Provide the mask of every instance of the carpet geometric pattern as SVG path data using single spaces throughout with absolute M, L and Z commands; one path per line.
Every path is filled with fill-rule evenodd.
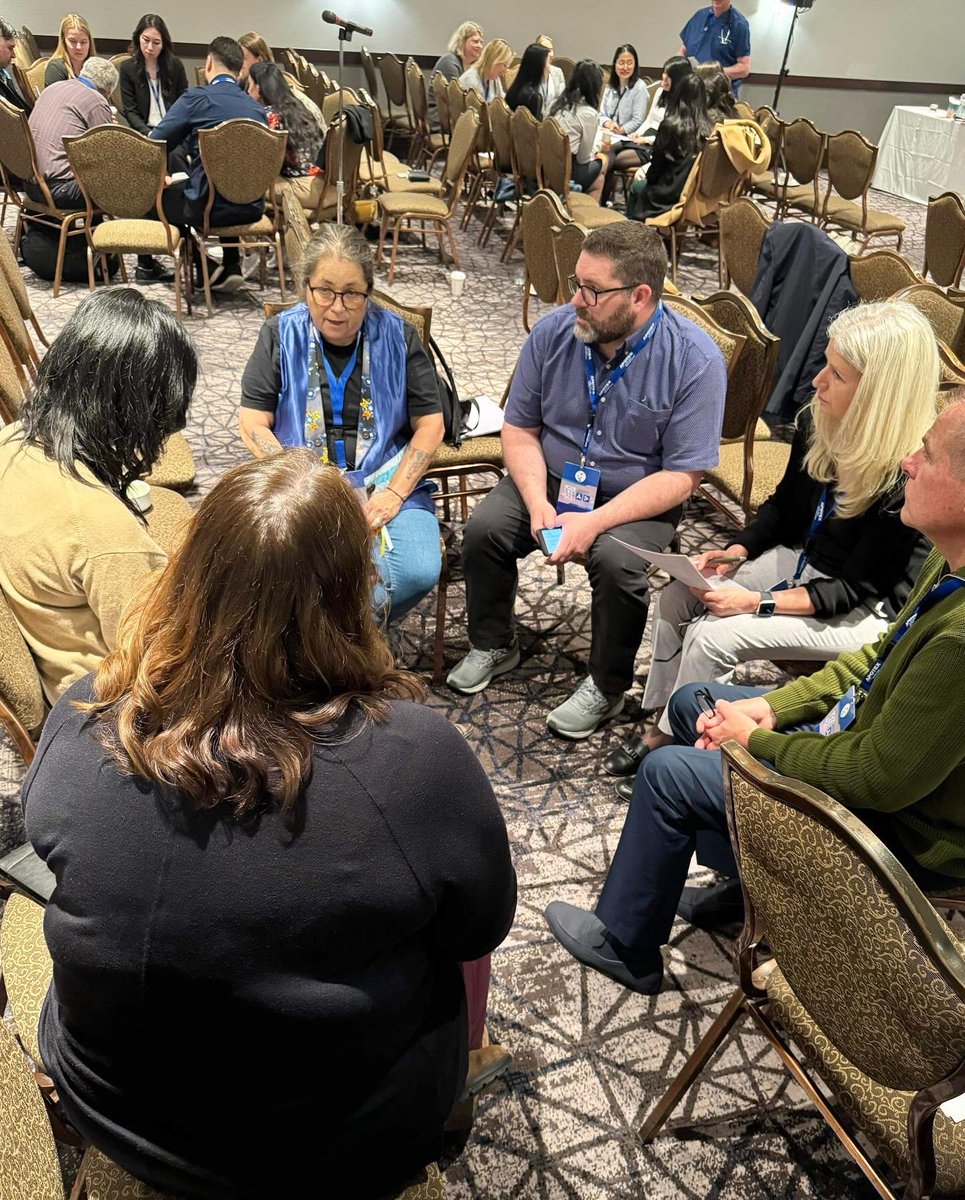
M 489 1022 L 492 1037 L 513 1051 L 513 1069 L 478 1099 L 476 1124 L 467 1151 L 445 1174 L 452 1200 L 676 1200 L 867 1197 L 874 1194 L 759 1036 L 745 1029 L 726 1044 L 670 1122 L 696 1121 L 694 1128 L 641 1147 L 635 1131 L 733 990 L 732 941 L 678 922 L 666 954 L 666 983 L 656 998 L 639 997 L 575 963 L 549 935 L 541 911 L 554 898 L 592 907 L 618 841 L 626 809 L 600 765 L 603 755 L 628 733 L 637 717 L 650 654 L 648 634 L 636 663 L 637 683 L 625 713 L 589 743 L 567 743 L 547 733 L 544 718 L 584 674 L 588 645 L 588 587 L 583 569 L 570 565 L 564 583 L 535 555 L 522 564 L 518 608 L 522 665 L 475 697 L 460 697 L 442 687 L 431 690 L 429 702 L 463 730 L 489 774 L 506 819 L 519 880 L 519 907 L 513 930 L 494 956 Z M 500 264 L 501 238 L 480 251 L 473 226 L 457 239 L 468 281 L 460 301 L 452 299 L 439 258 L 414 245 L 404 250 L 391 292 L 402 301 L 433 305 L 433 333 L 449 359 L 462 394 L 500 396 L 525 336 L 521 323 L 523 260 Z M 197 500 L 226 469 L 247 457 L 236 431 L 240 376 L 262 323 L 261 299 L 278 300 L 276 290 L 217 298 L 212 320 L 197 311 L 185 324 L 198 346 L 202 369 L 186 432 L 198 465 Z M 0 739 L 0 847 L 7 848 L 24 837 L 18 802 L 20 772 L 13 749 Z M 87 293 L 86 287 L 66 285 L 59 298 L 28 272 L 28 286 L 40 321 L 51 339 Z M 412 666 L 428 671 L 436 611 L 432 595 L 405 619 L 400 653 Z M 681 531 L 685 551 L 727 542 L 733 529 L 699 499 L 690 506 Z M 456 553 L 452 555 L 445 658 L 451 666 L 466 650 L 465 606 Z M 716 252 L 701 247 L 683 252 L 679 286 L 687 294 L 717 290 Z M 899 213 L 908 223 L 905 252 L 915 265 L 922 260 L 925 209 L 876 193 L 872 205 Z M 747 664 L 741 678 L 765 683 L 778 677 L 768 664 Z M 151 284 L 149 294 L 173 304 L 169 288 Z M 547 310 L 533 300 L 531 322 Z

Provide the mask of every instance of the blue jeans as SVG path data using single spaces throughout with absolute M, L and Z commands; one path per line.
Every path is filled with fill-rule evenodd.
M 393 548 L 383 554 L 379 536 L 373 537 L 373 555 L 379 574 L 374 594 L 373 605 L 378 619 L 390 623 L 398 621 L 420 601 L 438 582 L 441 566 L 440 535 L 438 521 L 434 513 L 415 507 L 401 510 L 386 526 Z

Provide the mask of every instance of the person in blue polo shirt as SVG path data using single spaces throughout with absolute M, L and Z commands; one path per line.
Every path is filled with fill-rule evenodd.
M 749 24 L 743 14 L 732 5 L 732 0 L 712 0 L 710 6 L 697 11 L 682 30 L 680 55 L 690 57 L 700 62 L 718 61 L 726 76 L 730 79 L 734 95 L 738 96 L 741 82 L 751 71 L 751 41 Z

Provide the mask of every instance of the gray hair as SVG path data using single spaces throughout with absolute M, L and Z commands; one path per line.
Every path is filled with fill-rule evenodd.
M 367 289 L 371 290 L 374 283 L 374 255 L 371 245 L 354 226 L 323 223 L 313 235 L 305 247 L 301 262 L 300 283 L 303 293 L 320 261 L 330 258 L 356 264 L 360 267 L 366 282 Z
M 16 40 L 17 36 L 16 28 L 4 19 L 0 17 L 0 37 L 4 40 Z
M 119 75 L 118 70 L 111 61 L 98 57 L 90 57 L 84 63 L 79 74 L 92 82 L 97 90 L 108 98 L 117 87 Z

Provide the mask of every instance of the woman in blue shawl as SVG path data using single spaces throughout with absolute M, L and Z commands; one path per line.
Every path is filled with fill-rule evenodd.
M 266 322 L 243 375 L 240 423 L 243 441 L 257 458 L 290 447 L 308 446 L 325 460 L 345 470 L 359 491 L 368 517 L 380 580 L 375 599 L 376 607 L 390 621 L 397 621 L 437 584 L 440 568 L 440 540 L 430 484 L 422 479 L 445 432 L 438 378 L 413 326 L 370 300 L 374 277 L 373 249 L 354 227 L 323 224 L 305 249 L 300 273 L 305 300 Z

